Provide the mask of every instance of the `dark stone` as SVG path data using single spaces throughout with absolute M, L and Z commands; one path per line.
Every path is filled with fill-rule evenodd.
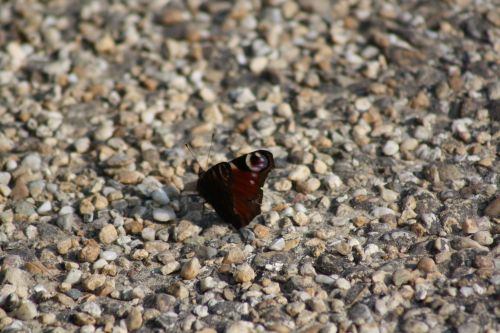
M 176 302 L 176 298 L 174 296 L 163 293 L 162 293 L 155 295 L 154 307 L 158 310 L 162 312 L 167 312 L 174 306 Z
M 354 264 L 344 257 L 338 257 L 332 254 L 322 254 L 316 261 L 314 267 L 316 271 L 322 274 L 328 275 L 335 274 L 340 274 L 348 268 L 353 266 Z
M 353 322 L 357 324 L 368 323 L 373 321 L 373 318 L 370 309 L 367 305 L 360 303 L 359 303 L 350 308 L 350 309 L 348 313 L 349 317 Z

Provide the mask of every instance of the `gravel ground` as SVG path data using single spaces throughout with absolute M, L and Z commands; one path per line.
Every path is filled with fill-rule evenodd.
M 0 326 L 2 332 L 241 332 L 374 332 L 448 332 L 471 333 L 500 331 L 500 238 L 499 149 L 500 135 L 500 11 L 497 0 L 402 1 L 346 0 L 145 1 L 21 0 L 2 2 L 0 9 Z M 255 237 L 249 239 L 217 217 L 192 190 L 200 166 L 183 146 L 190 143 L 204 168 L 211 136 L 216 131 L 210 166 L 262 147 L 274 153 L 276 165 L 265 185 L 262 213 L 249 227 Z

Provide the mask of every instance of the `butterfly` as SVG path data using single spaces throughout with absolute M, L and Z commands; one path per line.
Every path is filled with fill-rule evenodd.
M 248 225 L 255 217 L 261 213 L 261 205 L 263 197 L 263 192 L 262 188 L 269 173 L 275 166 L 272 153 L 266 150 L 258 150 L 238 157 L 228 162 L 222 162 L 215 165 L 205 171 L 201 171 L 197 183 L 197 190 L 202 197 L 211 205 L 220 217 L 226 222 L 231 224 L 238 229 Z

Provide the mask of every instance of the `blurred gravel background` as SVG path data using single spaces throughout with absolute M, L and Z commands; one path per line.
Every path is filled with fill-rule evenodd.
M 42 1 L 21 0 L 0 2 L 0 330 L 4 332 L 256 332 L 471 333 L 499 331 L 500 246 L 499 144 L 500 140 L 500 6 L 497 0 L 389 1 L 362 0 L 314 1 L 267 0 L 223 1 L 210 0 Z M 184 143 L 190 143 L 204 166 L 212 131 L 216 132 L 211 165 L 263 147 L 273 152 L 277 166 L 266 183 L 262 214 L 249 226 L 256 238 L 246 243 L 237 231 L 222 222 L 210 208 L 202 215 L 202 200 L 189 191 L 200 167 L 185 150 Z

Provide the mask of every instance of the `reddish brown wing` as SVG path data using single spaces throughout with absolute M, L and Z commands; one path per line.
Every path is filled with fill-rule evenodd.
M 261 206 L 263 195 L 262 187 L 269 173 L 274 166 L 274 160 L 273 156 L 270 152 L 263 150 L 259 150 L 239 157 L 230 162 L 233 177 L 232 178 L 231 190 L 233 197 L 234 210 L 240 218 L 240 223 L 238 227 L 242 227 L 248 225 L 255 217 L 261 213 Z
M 247 225 L 261 212 L 260 207 L 263 195 L 262 187 L 271 169 L 274 168 L 274 161 L 273 156 L 269 151 L 259 150 L 254 152 L 241 156 L 228 163 L 219 163 L 200 175 L 197 185 L 198 192 L 215 210 L 224 221 L 230 223 L 237 228 L 240 228 Z

